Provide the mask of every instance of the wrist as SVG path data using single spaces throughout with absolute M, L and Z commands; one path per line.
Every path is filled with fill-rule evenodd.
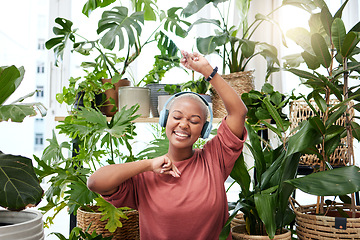
M 211 74 L 213 71 L 213 69 L 211 65 L 209 64 L 207 65 L 202 69 L 201 74 L 206 78 L 208 78 Z
M 218 67 L 215 67 L 209 76 L 204 78 L 205 81 L 210 82 L 214 77 L 217 73 L 218 69 Z

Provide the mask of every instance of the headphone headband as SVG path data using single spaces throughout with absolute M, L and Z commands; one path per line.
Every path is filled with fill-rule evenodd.
M 159 123 L 161 127 L 165 127 L 166 125 L 169 113 L 169 111 L 167 108 L 167 106 L 174 98 L 184 94 L 193 94 L 199 96 L 200 98 L 205 104 L 208 108 L 210 116 L 210 122 L 208 121 L 206 121 L 202 130 L 201 135 L 200 137 L 205 138 L 207 138 L 210 134 L 212 127 L 213 117 L 213 113 L 211 108 L 209 104 L 205 98 L 199 94 L 198 93 L 185 91 L 186 92 L 181 92 L 177 93 L 168 99 L 164 105 L 164 106 L 161 112 L 160 113 L 159 119 Z

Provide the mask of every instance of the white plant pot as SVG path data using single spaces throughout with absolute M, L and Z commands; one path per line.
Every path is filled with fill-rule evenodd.
M 174 95 L 159 95 L 158 98 L 158 110 L 159 114 L 160 114 L 167 100 L 173 96 Z
M 0 210 L 0 239 L 13 240 L 17 239 L 26 240 L 41 240 L 45 239 L 44 235 L 42 215 L 40 212 L 31 210 L 24 210 L 19 212 L 4 210 Z
M 124 87 L 120 87 L 119 90 L 119 97 L 118 95 L 119 103 L 119 109 L 120 109 L 125 106 L 128 106 L 125 108 L 129 108 L 135 104 L 139 104 L 139 110 L 135 113 L 137 114 L 141 114 L 141 117 L 149 117 L 150 113 L 150 89 L 146 87 L 132 87 L 126 86 Z

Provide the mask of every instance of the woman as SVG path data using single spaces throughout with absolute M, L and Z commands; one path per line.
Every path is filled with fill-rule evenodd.
M 212 85 L 223 100 L 227 113 L 220 126 L 217 135 L 205 144 L 203 149 L 193 149 L 193 145 L 201 134 L 204 125 L 207 119 L 205 104 L 194 98 L 192 94 L 184 94 L 175 98 L 169 109 L 169 113 L 166 123 L 166 134 L 169 141 L 169 149 L 166 155 L 151 159 L 128 163 L 104 166 L 95 172 L 88 180 L 89 189 L 103 195 L 106 200 L 118 207 L 126 206 L 139 210 L 140 239 L 207 239 L 217 239 L 228 217 L 228 210 L 226 194 L 224 184 L 242 150 L 247 135 L 244 125 L 247 109 L 239 96 L 223 79 L 217 72 L 217 68 L 213 69 L 205 58 L 197 53 L 189 53 L 182 51 L 181 63 L 187 68 L 201 73 Z

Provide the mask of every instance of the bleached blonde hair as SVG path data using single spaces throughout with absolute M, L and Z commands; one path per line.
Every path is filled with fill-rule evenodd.
M 197 95 L 196 94 L 188 93 L 184 93 L 172 99 L 169 103 L 167 109 L 170 109 L 174 103 L 182 99 L 187 98 L 193 99 L 199 103 L 203 112 L 203 113 L 205 117 L 205 121 L 208 118 L 209 114 L 209 109 L 207 105 L 205 103 L 203 99 Z

